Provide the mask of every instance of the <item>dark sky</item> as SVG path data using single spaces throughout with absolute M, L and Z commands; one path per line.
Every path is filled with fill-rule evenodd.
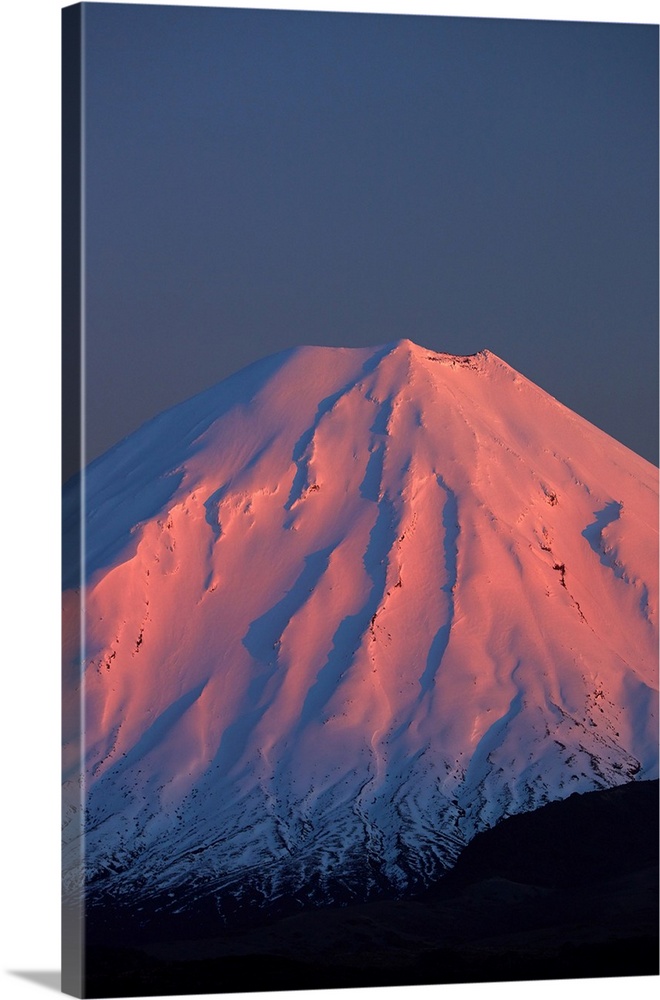
M 558 399 L 657 464 L 658 421 L 658 26 L 155 6 L 85 4 L 87 457 L 93 458 L 152 415 L 220 380 L 259 357 L 299 343 L 353 346 L 380 344 L 405 336 L 432 349 L 467 354 L 487 347 Z

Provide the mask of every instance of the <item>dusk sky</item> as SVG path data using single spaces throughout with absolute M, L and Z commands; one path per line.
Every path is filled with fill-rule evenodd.
M 434 350 L 465 354 L 488 348 L 571 408 L 656 464 L 658 437 L 658 26 L 183 7 L 87 4 L 85 8 L 87 436 L 90 460 L 152 416 L 224 378 L 259 357 L 299 344 L 361 346 L 408 338 Z

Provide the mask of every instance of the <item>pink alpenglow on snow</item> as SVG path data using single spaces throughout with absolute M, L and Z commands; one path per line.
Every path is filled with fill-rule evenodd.
M 268 900 L 289 893 L 331 901 L 338 883 L 364 897 L 377 882 L 404 891 L 443 873 L 475 833 L 511 815 L 572 794 L 658 775 L 658 469 L 556 401 L 487 350 L 468 358 L 434 353 L 405 340 L 374 349 L 301 348 L 268 358 L 151 421 L 92 464 L 86 472 L 85 634 L 82 650 L 70 631 L 67 683 L 84 701 L 84 733 L 67 732 L 73 804 L 82 752 L 86 801 L 85 828 L 71 805 L 69 894 L 82 888 L 75 860 L 84 834 L 85 877 L 118 897 L 176 892 L 253 892 Z M 81 595 L 68 589 L 64 612 L 75 622 Z

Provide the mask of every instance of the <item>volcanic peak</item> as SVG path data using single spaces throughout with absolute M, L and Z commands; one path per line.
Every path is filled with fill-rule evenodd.
M 383 881 L 397 890 L 423 884 L 450 865 L 467 841 L 500 818 L 579 792 L 657 775 L 657 469 L 554 400 L 487 351 L 471 356 L 436 354 L 406 340 L 376 348 L 299 348 L 257 364 L 151 422 L 97 461 L 86 477 L 88 528 L 85 644 L 78 645 L 79 597 L 67 595 L 70 690 L 84 680 L 85 739 L 65 720 L 71 754 L 84 742 L 87 829 L 84 837 L 87 878 L 127 899 L 195 884 L 220 895 L 253 891 L 257 899 L 301 892 L 328 901 L 345 885 L 366 896 Z M 72 805 L 67 843 L 77 859 L 79 828 Z M 75 759 L 68 788 L 73 801 L 80 793 Z M 79 868 L 67 862 L 72 886 Z

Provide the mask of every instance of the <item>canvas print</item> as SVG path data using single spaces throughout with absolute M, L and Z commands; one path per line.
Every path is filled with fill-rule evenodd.
M 63 752 L 63 985 L 73 996 L 108 997 L 654 975 L 658 970 L 658 544 L 657 392 L 658 272 L 658 27 L 643 25 L 84 3 L 63 10 L 64 231 Z

